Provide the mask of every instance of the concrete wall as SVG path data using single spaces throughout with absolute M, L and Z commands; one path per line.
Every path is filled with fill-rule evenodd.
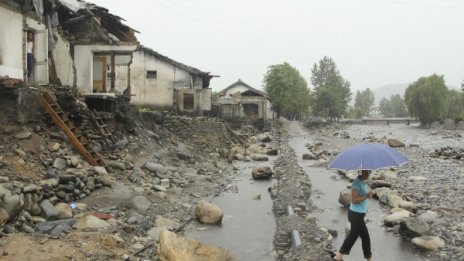
M 55 47 L 52 51 L 55 62 L 55 66 L 57 75 L 61 82 L 65 86 L 74 86 L 75 82 L 74 81 L 75 77 L 74 73 L 73 62 L 70 52 L 70 43 L 65 40 L 58 34 L 58 38 L 55 43 Z
M 75 45 L 74 48 L 74 59 L 76 70 L 76 85 L 80 92 L 85 93 L 93 93 L 93 52 L 120 51 L 124 52 L 129 51 L 131 52 L 135 50 L 137 46 L 133 45 L 122 45 L 118 46 L 108 45 Z
M 21 14 L 10 10 L 0 5 L 0 26 L 1 24 L 0 33 L 0 76 L 8 76 L 12 78 L 23 79 L 24 75 L 23 46 L 25 39 L 25 33 L 23 30 L 23 18 Z

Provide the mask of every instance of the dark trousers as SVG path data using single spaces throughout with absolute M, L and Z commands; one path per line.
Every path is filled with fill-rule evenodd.
M 350 233 L 348 235 L 345 239 L 339 251 L 342 255 L 343 254 L 349 255 L 351 249 L 356 241 L 359 235 L 362 241 L 362 246 L 364 257 L 367 259 L 372 257 L 369 233 L 366 224 L 364 220 L 365 213 L 359 213 L 348 210 L 348 219 L 351 225 Z
M 27 75 L 29 78 L 33 69 L 34 58 L 32 53 L 27 53 Z

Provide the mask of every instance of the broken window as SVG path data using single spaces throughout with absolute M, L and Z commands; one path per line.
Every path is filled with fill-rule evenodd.
M 157 78 L 157 71 L 155 70 L 147 70 L 146 73 L 146 78 Z
M 194 94 L 186 93 L 183 95 L 184 109 L 185 110 L 193 110 L 194 108 Z

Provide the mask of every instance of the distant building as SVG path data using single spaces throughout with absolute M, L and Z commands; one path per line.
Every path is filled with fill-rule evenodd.
M 238 81 L 219 92 L 218 104 L 219 108 L 219 116 L 223 118 L 243 118 L 247 117 L 265 119 L 265 120 L 273 118 L 273 113 L 271 109 L 271 98 L 264 92 L 256 89 L 250 86 L 239 79 Z

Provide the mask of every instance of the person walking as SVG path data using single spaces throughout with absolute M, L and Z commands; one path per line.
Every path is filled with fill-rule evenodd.
M 368 190 L 368 187 L 365 181 L 367 180 L 372 170 L 361 170 L 361 172 L 352 183 L 351 189 L 352 195 L 351 202 L 348 213 L 348 219 L 351 225 L 350 231 L 348 235 L 345 239 L 339 251 L 338 250 L 333 258 L 334 261 L 343 261 L 343 255 L 348 255 L 352 248 L 358 237 L 361 237 L 364 257 L 369 261 L 373 261 L 372 257 L 370 237 L 364 218 L 367 212 L 368 203 L 367 199 L 372 198 L 373 192 Z

